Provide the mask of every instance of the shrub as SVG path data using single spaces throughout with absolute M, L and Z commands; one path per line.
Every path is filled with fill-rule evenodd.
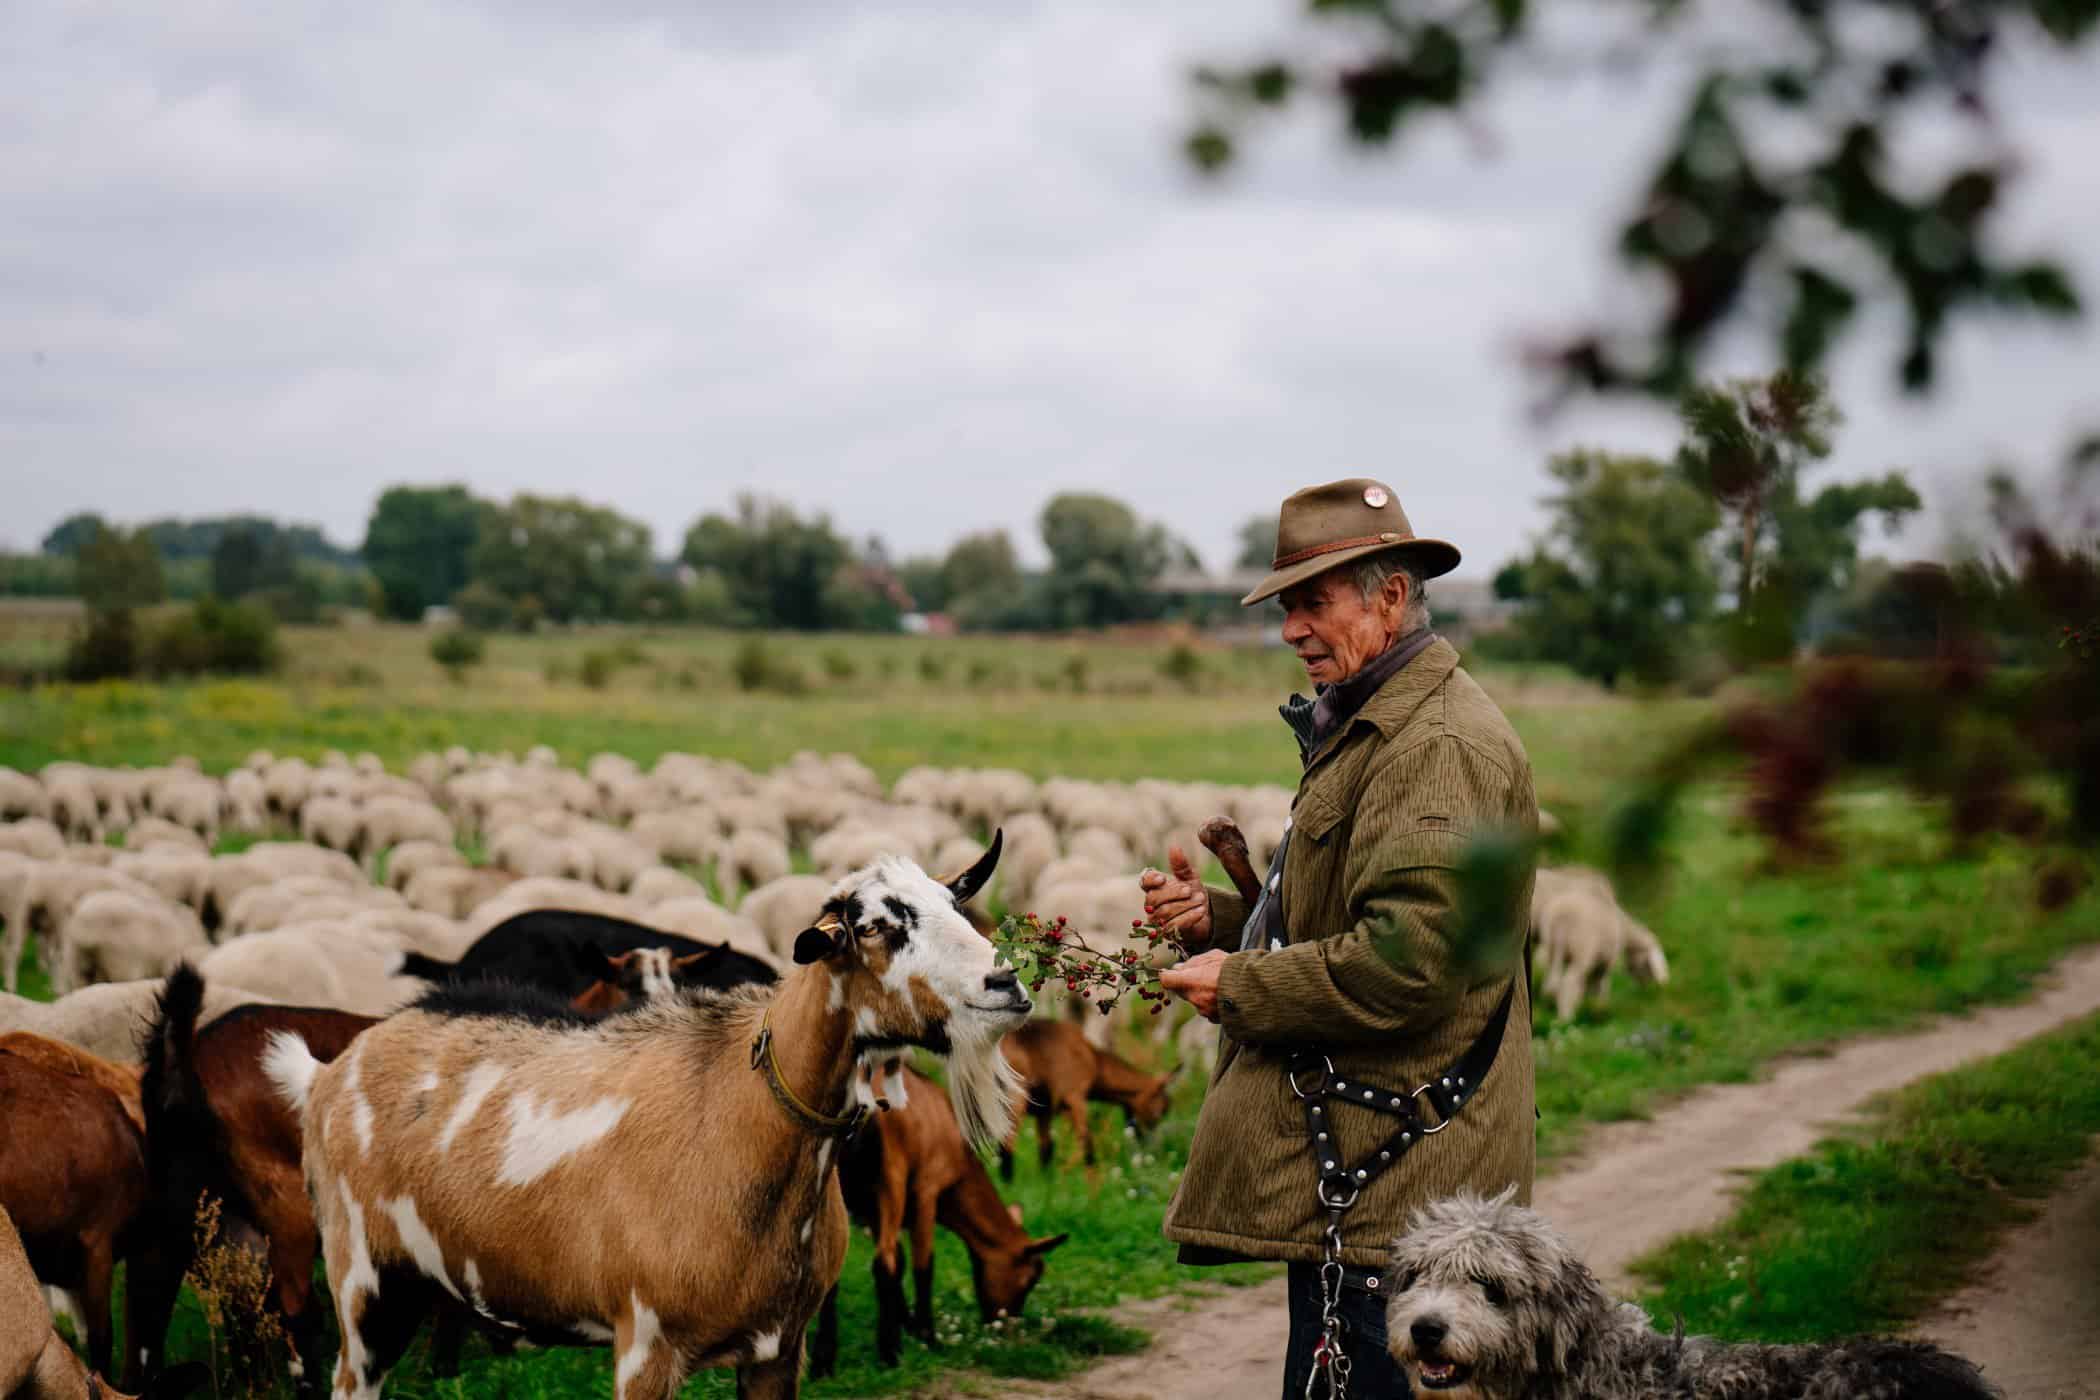
M 1063 677 L 1070 690 L 1076 693 L 1085 693 L 1088 689 L 1089 661 L 1084 653 L 1075 653 L 1067 658 L 1062 668 Z
M 759 638 L 751 637 L 740 643 L 732 661 L 732 673 L 739 687 L 746 691 L 768 690 L 783 694 L 800 694 L 807 690 L 807 679 L 799 668 L 777 660 L 769 648 Z
M 495 631 L 511 625 L 515 615 L 510 601 L 485 582 L 471 582 L 454 595 L 451 605 L 461 622 L 468 628 L 478 632 Z
M 90 681 L 133 676 L 139 669 L 139 637 L 134 615 L 129 608 L 91 610 L 85 624 L 69 641 L 64 661 L 64 671 L 69 680 Z
M 614 652 L 603 649 L 594 649 L 585 653 L 580 662 L 578 672 L 579 678 L 585 686 L 593 690 L 603 690 L 610 681 L 620 664 L 619 659 Z
M 842 648 L 834 647 L 826 650 L 821 657 L 826 673 L 832 681 L 847 682 L 855 679 L 858 673 L 858 667 L 851 655 Z
M 918 670 L 922 679 L 929 682 L 938 683 L 945 679 L 947 668 L 946 659 L 936 652 L 928 651 L 920 654 L 918 661 Z
M 266 606 L 256 602 L 229 603 L 210 596 L 199 599 L 189 610 L 175 614 L 153 630 L 146 648 L 146 665 L 159 675 L 220 674 L 263 674 L 275 669 L 280 659 L 275 618 Z
M 1177 643 L 1159 662 L 1159 671 L 1163 677 L 1188 690 L 1196 690 L 1204 679 L 1205 667 L 1202 659 L 1193 648 L 1185 643 Z
M 470 669 L 482 663 L 485 653 L 485 642 L 481 633 L 467 628 L 448 628 L 435 635 L 429 643 L 429 654 L 454 683 L 462 683 Z

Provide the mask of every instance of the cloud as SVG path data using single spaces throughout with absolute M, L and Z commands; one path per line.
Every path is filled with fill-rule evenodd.
M 1459 541 L 1481 574 L 1536 529 L 1545 453 L 1579 439 L 1666 447 L 1666 417 L 1605 406 L 1534 425 L 1512 351 L 1524 335 L 1570 325 L 1613 295 L 1607 240 L 1673 94 L 1669 73 L 1526 79 L 1496 97 L 1472 131 L 1424 129 L 1395 156 L 1360 158 L 1314 118 L 1284 123 L 1224 185 L 1199 183 L 1177 160 L 1191 62 L 1242 54 L 1287 18 L 1274 0 L 1136 7 L 1095 0 L 1051 6 L 469 2 L 246 6 L 16 0 L 0 28 L 0 449 L 11 506 L 0 536 L 19 547 L 77 508 L 125 519 L 254 510 L 318 523 L 353 543 L 379 490 L 396 481 L 465 480 L 483 493 L 574 492 L 646 519 L 667 552 L 694 518 L 750 490 L 783 497 L 910 554 L 994 524 L 1035 552 L 1034 515 L 1058 489 L 1108 490 L 1224 561 L 1238 521 L 1315 479 L 1370 473 L 1394 482 L 1420 529 Z M 2090 408 L 2094 336 L 1983 326 L 1955 338 L 1946 395 L 1924 404 L 1890 394 L 1886 342 L 1838 366 L 1850 420 L 1833 476 L 1912 466 L 1928 486 L 1995 454 L 2039 461 Z M 2074 254 L 2086 286 L 2100 296 L 2100 254 L 2080 234 L 2100 213 L 2083 146 L 2100 94 L 2037 63 L 2006 115 L 2034 162 L 2010 234 Z

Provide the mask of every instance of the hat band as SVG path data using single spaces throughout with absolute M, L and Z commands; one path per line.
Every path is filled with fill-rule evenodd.
M 1408 537 L 1399 537 L 1391 531 L 1381 534 L 1352 538 L 1318 545 L 1275 557 L 1272 562 L 1272 570 L 1282 569 L 1299 562 L 1325 554 L 1369 545 L 1386 544 L 1401 544 L 1409 542 Z

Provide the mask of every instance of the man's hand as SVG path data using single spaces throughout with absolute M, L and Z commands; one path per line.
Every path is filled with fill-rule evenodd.
M 1184 998 L 1205 1019 L 1214 1022 L 1218 1020 L 1218 987 L 1222 964 L 1230 954 L 1220 950 L 1212 949 L 1160 973 L 1161 986 L 1167 991 Z
M 1189 946 L 1205 946 L 1212 940 L 1208 896 L 1184 850 L 1177 845 L 1169 848 L 1170 875 L 1149 868 L 1140 875 L 1139 884 L 1145 893 L 1144 908 L 1152 922 L 1173 934 L 1178 941 Z

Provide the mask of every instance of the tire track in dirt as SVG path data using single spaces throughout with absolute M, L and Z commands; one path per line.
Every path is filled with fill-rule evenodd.
M 2093 1400 L 2100 1395 L 2100 1157 L 2095 1157 L 2065 1179 L 2037 1218 L 2009 1233 L 1970 1284 L 1918 1324 L 1916 1334 L 1976 1361 L 2011 1400 Z
M 2001 1054 L 2030 1038 L 2100 1009 L 2100 946 L 2061 958 L 2028 999 L 1940 1020 L 1919 1031 L 1844 1041 L 1826 1055 L 1784 1057 L 1754 1083 L 1711 1086 L 1692 1093 L 1646 1121 L 1603 1125 L 1589 1134 L 1583 1151 L 1538 1182 L 1534 1205 L 1572 1239 L 1608 1288 L 1629 1293 L 1628 1263 L 1679 1234 L 1706 1228 L 1726 1218 L 1742 1176 L 1806 1153 L 1839 1120 L 1859 1110 L 1869 1098 L 1972 1060 Z M 1080 1400 L 1274 1400 L 1287 1328 L 1285 1287 L 1281 1278 L 1197 1301 L 1151 1300 L 1119 1310 L 1118 1318 L 1152 1331 L 1156 1342 L 1141 1355 L 1113 1359 L 1062 1382 L 1005 1388 L 1003 1394 L 1076 1397 Z M 2090 1251 L 2075 1278 L 2100 1297 L 2100 1269 Z M 2100 1397 L 2100 1389 L 2063 1391 L 2064 1395 Z M 2008 1391 L 2016 1399 L 2053 1392 Z

